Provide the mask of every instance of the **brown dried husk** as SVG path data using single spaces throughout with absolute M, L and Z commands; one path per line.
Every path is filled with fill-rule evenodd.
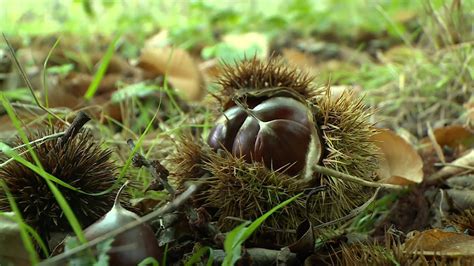
M 333 250 L 329 256 L 327 256 L 326 261 L 333 265 L 388 265 L 386 266 L 393 265 L 473 265 L 474 261 L 474 257 L 468 256 L 453 256 L 437 254 L 438 255 L 425 255 L 422 251 L 414 253 L 415 252 L 408 252 L 402 245 L 400 240 L 389 231 L 386 234 L 384 243 L 362 243 L 344 244 L 337 250 Z
M 272 171 L 259 162 L 249 163 L 224 151 L 214 152 L 203 140 L 188 136 L 182 138 L 177 147 L 177 153 L 171 161 L 171 175 L 182 189 L 188 180 L 202 184 L 200 191 L 195 198 L 195 205 L 206 207 L 223 231 L 228 231 L 245 220 L 253 221 L 280 203 L 305 190 L 294 183 L 302 178 L 297 176 L 293 177 L 280 172 Z M 376 147 L 370 139 L 375 130 L 368 119 L 369 115 L 361 101 L 355 99 L 350 93 L 344 93 L 340 98 L 333 100 L 328 93 L 312 87 L 306 76 L 302 75 L 274 60 L 266 64 L 253 59 L 243 63 L 233 70 L 228 69 L 220 85 L 226 86 L 220 96 L 222 100 L 232 99 L 232 93 L 247 86 L 231 83 L 239 77 L 246 76 L 249 80 L 250 72 L 263 79 L 250 85 L 260 88 L 268 88 L 268 84 L 275 85 L 296 86 L 295 92 L 307 99 L 307 104 L 314 107 L 315 120 L 321 131 L 325 150 L 322 162 L 324 166 L 371 181 L 377 165 Z M 309 206 L 305 206 L 306 196 L 302 196 L 278 212 L 270 216 L 258 230 L 253 240 L 258 239 L 259 244 L 266 241 L 271 244 L 285 245 L 296 240 L 294 231 L 306 218 L 307 208 L 312 224 L 330 221 L 343 217 L 356 207 L 361 205 L 372 195 L 371 190 L 360 185 L 321 175 L 318 184 L 328 185 L 327 190 L 312 197 Z M 292 80 L 284 82 L 279 80 L 281 73 Z M 268 75 L 262 72 L 274 73 Z

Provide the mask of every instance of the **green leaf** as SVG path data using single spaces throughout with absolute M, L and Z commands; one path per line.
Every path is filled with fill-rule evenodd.
M 146 258 L 139 263 L 138 266 L 147 266 L 145 265 L 159 266 L 159 262 L 154 258 L 152 257 L 148 257 Z
M 211 253 L 210 254 L 209 259 L 207 265 L 212 265 L 212 250 L 210 247 L 206 246 L 199 248 L 194 254 L 193 254 L 191 258 L 190 258 L 185 262 L 184 266 L 190 266 L 198 264 L 200 261 L 201 263 L 201 257 L 207 252 Z
M 67 75 L 69 73 L 74 69 L 74 65 L 72 64 L 63 64 L 65 65 L 54 66 L 47 68 L 46 73 L 49 74 Z
M 223 262 L 223 265 L 227 265 L 230 266 L 234 265 L 236 261 L 240 258 L 241 252 L 241 245 L 245 240 L 244 238 L 242 241 L 242 235 L 243 235 L 247 225 L 251 223 L 249 222 L 244 222 L 244 223 L 235 228 L 230 232 L 226 235 L 226 238 L 224 244 L 224 248 L 226 255 Z
M 127 99 L 135 97 L 140 98 L 150 95 L 159 90 L 159 88 L 155 86 L 146 85 L 144 82 L 139 82 L 141 83 L 132 84 L 123 88 L 112 93 L 111 98 L 111 102 L 114 103 L 118 103 L 123 101 Z

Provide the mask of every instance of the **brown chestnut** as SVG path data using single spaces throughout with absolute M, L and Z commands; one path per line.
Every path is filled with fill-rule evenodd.
M 148 224 L 143 223 L 115 236 L 110 250 L 107 254 L 109 255 L 109 265 L 136 265 L 148 257 L 152 257 L 159 260 L 162 255 L 162 251 L 159 246 L 153 231 Z M 119 196 L 124 187 L 124 185 L 118 193 L 114 205 L 110 211 L 99 220 L 84 230 L 85 238 L 90 241 L 109 232 L 124 226 L 132 222 L 141 219 L 138 215 L 122 207 L 120 203 Z
M 274 97 L 262 101 L 252 108 L 239 105 L 233 106 L 226 110 L 218 120 L 215 127 L 211 130 L 207 143 L 215 150 L 223 148 L 229 151 L 235 156 L 243 157 L 247 162 L 256 161 L 263 162 L 269 169 L 280 170 L 292 175 L 297 174 L 305 168 L 309 147 L 315 131 L 315 125 L 312 118 L 312 114 L 307 106 L 295 99 L 288 97 Z

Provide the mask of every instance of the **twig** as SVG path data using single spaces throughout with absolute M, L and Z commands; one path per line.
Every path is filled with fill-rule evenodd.
M 344 216 L 334 220 L 313 226 L 313 229 L 316 229 L 325 227 L 344 221 L 351 219 L 355 217 L 359 214 L 363 212 L 376 198 L 379 192 L 380 188 L 379 189 L 378 187 L 373 196 L 362 205 L 354 209 L 348 214 Z
M 250 248 L 244 250 L 245 254 L 240 260 L 244 265 L 247 260 L 251 261 L 251 265 L 302 265 L 298 259 L 297 254 L 285 249 L 279 250 L 273 250 L 262 248 Z M 224 250 L 214 250 L 212 251 L 214 263 L 221 264 L 224 260 L 226 254 Z
M 18 145 L 18 146 L 12 148 L 13 150 L 17 150 L 29 145 L 31 145 L 39 143 L 39 146 L 48 140 L 57 138 L 62 136 L 66 133 L 64 132 L 58 132 L 32 141 L 27 144 Z M 15 160 L 14 158 L 9 158 L 9 159 L 0 164 L 0 168 L 2 168 L 8 164 L 9 163 Z M 24 152 L 19 153 L 19 155 L 22 155 L 28 152 L 28 150 L 22 151 Z
M 133 163 L 135 167 L 146 167 L 151 174 L 155 180 L 158 180 L 173 198 L 176 194 L 175 189 L 169 184 L 167 180 L 167 176 L 169 175 L 169 171 L 162 165 L 156 160 L 152 162 L 148 161 L 143 155 L 138 152 L 133 156 Z M 127 143 L 132 151 L 133 149 L 134 151 L 135 145 L 132 139 L 128 139 Z
M 14 50 L 5 34 L 6 33 L 2 33 L 4 39 L 9 49 L 14 62 L 23 79 L 31 93 L 38 107 L 39 107 L 44 111 L 51 115 L 60 121 L 67 125 L 69 125 L 69 123 L 61 118 L 59 116 L 52 112 L 41 103 L 35 94 L 34 91 L 33 87 L 28 77 L 27 76 L 25 71 L 21 65 L 16 55 Z
M 460 165 L 452 163 L 436 163 L 433 165 L 438 166 L 447 166 L 461 168 L 467 170 L 469 170 L 474 171 L 474 167 L 473 167 L 466 165 Z
M 66 130 L 64 134 L 60 139 L 59 145 L 65 145 L 69 139 L 73 138 L 90 119 L 90 117 L 85 114 L 85 113 L 81 111 L 77 115 L 71 124 Z
M 16 102 L 12 102 L 11 104 L 13 107 L 25 109 L 30 111 L 30 109 L 34 110 L 40 111 L 38 110 L 40 110 L 44 112 L 44 109 L 41 108 L 36 105 L 24 103 Z M 66 109 L 68 108 L 49 108 L 49 110 L 53 110 L 54 112 L 59 113 L 66 114 L 70 112 L 71 111 Z
M 196 228 L 204 234 L 204 235 L 212 237 L 215 243 L 220 246 L 223 244 L 223 234 L 215 226 L 211 224 L 207 221 L 203 212 L 198 212 L 195 208 L 190 205 L 184 205 L 184 211 L 188 219 L 190 225 Z M 167 178 L 169 171 L 156 160 L 152 163 L 144 157 L 144 156 L 137 152 L 133 158 L 134 166 L 139 167 L 145 166 L 154 178 L 159 180 L 165 189 L 169 192 L 171 196 L 175 196 L 176 192 L 174 188 L 168 183 Z M 129 139 L 127 142 L 132 151 L 135 146 L 133 140 Z
M 45 136 L 29 142 L 29 145 L 37 144 L 38 143 L 42 144 L 44 142 L 48 140 L 57 138 L 63 136 L 65 133 L 65 131 L 63 131 L 61 132 L 53 133 L 53 134 Z M 17 150 L 22 148 L 28 146 L 28 144 L 22 144 L 18 146 L 12 148 L 13 150 Z
M 191 184 L 188 189 L 181 194 L 177 196 L 174 200 L 159 209 L 152 212 L 142 217 L 138 220 L 136 220 L 127 224 L 122 227 L 118 228 L 103 235 L 90 241 L 86 244 L 76 247 L 64 253 L 43 261 L 38 265 L 62 265 L 65 263 L 59 263 L 75 254 L 94 246 L 103 241 L 116 236 L 133 228 L 141 224 L 149 221 L 155 218 L 174 211 L 187 201 L 196 191 L 198 187 L 194 184 Z
M 314 165 L 315 172 L 336 178 L 355 183 L 365 186 L 369 187 L 382 188 L 397 190 L 403 190 L 407 187 L 398 185 L 373 182 L 366 180 L 344 173 L 319 165 Z M 300 184 L 307 185 L 312 184 L 318 177 L 317 175 L 313 175 L 310 179 L 305 179 L 297 182 Z

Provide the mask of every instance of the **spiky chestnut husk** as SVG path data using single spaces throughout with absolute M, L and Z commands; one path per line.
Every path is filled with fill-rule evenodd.
M 102 147 L 94 141 L 91 132 L 83 130 L 63 145 L 59 144 L 60 138 L 49 140 L 44 143 L 33 145 L 36 154 L 44 170 L 59 179 L 84 192 L 93 194 L 106 191 L 114 185 L 117 168 L 111 160 L 111 150 Z M 0 169 L 0 178 L 5 181 L 17 204 L 26 222 L 35 229 L 48 240 L 50 232 L 61 231 L 70 231 L 70 226 L 53 194 L 43 178 L 22 164 L 16 161 L 12 161 Z M 63 195 L 83 227 L 88 226 L 106 213 L 113 205 L 116 189 L 102 195 L 90 195 L 74 191 L 60 185 L 56 185 Z M 29 133 L 29 141 L 44 137 L 61 131 L 60 127 L 50 128 Z M 11 208 L 3 191 L 0 191 L 0 211 L 7 211 Z M 35 163 L 30 153 L 23 148 L 17 150 L 28 162 Z M 22 141 L 18 139 L 11 144 L 15 147 L 21 145 Z
M 462 232 L 466 232 L 467 231 L 469 235 L 474 235 L 474 209 L 466 209 L 461 212 L 461 213 L 457 214 L 453 214 L 448 217 L 447 218 L 447 224 L 453 226 L 458 229 L 458 231 Z
M 354 175 L 371 181 L 377 165 L 376 145 L 370 140 L 375 131 L 368 119 L 369 115 L 361 101 L 346 93 L 337 99 L 333 99 L 323 90 L 312 87 L 310 78 L 277 60 L 271 60 L 267 63 L 252 59 L 241 63 L 234 67 L 226 66 L 220 83 L 223 88 L 217 97 L 225 110 L 236 105 L 233 100 L 237 98 L 246 100 L 250 107 L 253 100 L 258 102 L 273 97 L 289 97 L 302 101 L 312 109 L 315 125 L 319 127 L 324 150 L 321 164 L 329 168 Z M 229 230 L 240 222 L 227 218 L 232 217 L 247 220 L 254 220 L 281 202 L 303 191 L 296 183 L 301 177 L 280 172 L 273 171 L 259 162 L 245 161 L 224 150 L 215 151 L 198 139 L 185 137 L 178 146 L 176 155 L 171 162 L 173 177 L 177 179 L 179 185 L 183 185 L 187 181 L 196 181 L 203 185 L 201 190 L 195 199 L 197 205 L 207 207 L 223 230 Z M 305 206 L 303 197 L 292 203 L 280 212 L 271 216 L 259 230 L 259 234 L 272 233 L 270 241 L 283 245 L 295 240 L 295 235 L 287 231 L 295 229 L 304 219 L 308 207 L 313 224 L 340 218 L 356 207 L 364 203 L 371 195 L 370 190 L 357 184 L 346 182 L 329 176 L 320 176 L 317 185 L 322 184 L 328 185 L 328 189 L 312 198 L 309 205 Z M 204 172 L 210 173 L 208 178 L 200 178 Z
M 391 235 L 387 235 L 384 243 L 363 243 L 345 244 L 341 245 L 340 249 L 332 251 L 331 254 L 327 255 L 325 260 L 319 260 L 313 263 L 317 265 L 323 264 L 338 265 L 361 265 L 362 263 L 368 265 L 417 265 L 473 265 L 474 258 L 470 256 L 450 255 L 441 254 L 433 255 L 425 255 L 422 251 L 416 252 L 409 252 L 399 241 L 394 239 Z M 319 256 L 320 258 L 324 256 Z

